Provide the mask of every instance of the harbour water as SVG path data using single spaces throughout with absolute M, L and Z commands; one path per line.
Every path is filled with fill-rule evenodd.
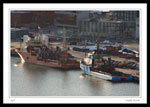
M 51 68 L 28 63 L 21 64 L 23 63 L 18 63 L 21 59 L 18 57 L 11 57 L 11 67 L 10 74 L 11 86 L 10 92 L 11 90 L 11 96 L 139 96 L 140 83 L 127 82 L 115 83 L 109 81 L 98 79 L 93 77 L 87 76 L 82 75 L 82 70 L 78 69 L 79 70 L 71 70 L 65 71 L 58 69 Z

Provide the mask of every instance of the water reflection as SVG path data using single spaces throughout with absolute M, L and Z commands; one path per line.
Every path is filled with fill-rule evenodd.
M 139 86 L 138 84 L 130 83 L 113 83 L 109 81 L 102 80 L 97 78 L 86 75 L 82 75 L 82 71 L 80 70 L 70 70 L 66 71 L 38 65 L 27 63 L 20 64 L 17 62 L 21 60 L 18 58 L 11 58 L 11 65 L 12 63 L 11 70 L 11 95 L 14 96 L 123 96 L 121 95 L 127 96 L 131 95 L 132 96 L 138 96 L 139 94 Z
M 16 67 L 19 66 L 23 66 L 25 62 L 24 62 L 20 60 L 21 61 L 19 61 L 13 65 Z

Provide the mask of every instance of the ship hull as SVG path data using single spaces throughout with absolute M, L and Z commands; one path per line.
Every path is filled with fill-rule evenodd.
M 45 66 L 56 68 L 69 69 L 75 69 L 80 68 L 80 63 L 76 64 L 77 65 L 67 64 L 63 64 L 61 63 L 57 60 L 48 60 L 50 61 L 44 60 L 45 61 L 41 60 L 37 60 L 37 57 L 36 56 L 32 56 L 31 53 L 23 52 L 22 52 L 18 50 L 16 50 L 16 51 L 20 57 L 23 62 L 32 63 L 32 64 L 36 64 L 40 65 Z
M 85 74 L 98 78 L 110 81 L 131 81 L 132 80 L 132 76 L 121 77 L 117 76 L 113 76 L 110 74 L 102 72 L 97 72 L 91 71 L 90 67 L 86 65 L 81 62 L 80 63 L 80 68 L 83 70 L 84 74 Z

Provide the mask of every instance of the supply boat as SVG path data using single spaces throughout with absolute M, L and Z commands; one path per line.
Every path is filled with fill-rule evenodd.
M 65 38 L 64 41 L 64 47 L 62 50 L 61 48 L 57 46 L 56 48 L 53 47 L 48 45 L 48 37 L 46 36 L 39 36 L 39 34 L 37 33 L 35 33 L 34 39 L 30 38 L 28 35 L 24 35 L 24 43 L 25 45 L 23 49 L 22 48 L 18 48 L 14 50 L 18 53 L 18 54 L 23 62 L 31 63 L 41 65 L 55 68 L 66 69 L 76 69 L 80 68 L 80 62 L 74 57 L 70 54 L 69 54 L 67 49 L 66 47 Z
M 80 67 L 83 71 L 83 75 L 84 74 L 96 77 L 97 78 L 98 78 L 111 81 L 132 81 L 133 79 L 133 77 L 131 75 L 123 73 L 119 71 L 116 71 L 114 66 L 113 65 L 110 57 L 107 59 L 109 60 L 107 60 L 103 58 L 103 54 L 99 49 L 99 42 L 97 42 L 97 50 L 95 51 L 89 52 L 87 56 L 80 61 Z

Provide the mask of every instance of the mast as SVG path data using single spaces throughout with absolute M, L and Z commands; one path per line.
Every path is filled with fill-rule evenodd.
M 85 40 L 85 45 L 84 43 L 85 50 L 87 45 L 87 40 Z M 85 52 L 85 58 L 86 56 L 86 50 Z
M 96 42 L 97 46 L 97 54 L 99 54 L 99 43 L 100 45 L 99 40 L 96 41 L 97 43 Z
M 67 29 L 63 28 L 63 34 L 64 32 L 63 41 L 63 48 L 66 52 L 67 48 L 66 37 L 66 30 Z
M 38 24 L 37 31 L 37 35 L 36 33 L 38 41 L 40 41 L 39 37 L 41 36 L 40 31 L 41 28 Z

